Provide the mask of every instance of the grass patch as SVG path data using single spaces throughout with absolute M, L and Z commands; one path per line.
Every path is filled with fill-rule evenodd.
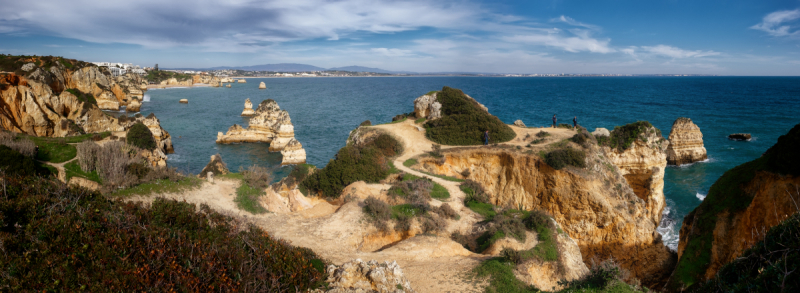
M 388 124 L 392 124 L 399 123 L 406 121 L 408 118 L 406 117 L 399 120 L 396 120 L 388 123 Z
M 419 124 L 426 121 L 426 118 L 422 117 L 424 118 L 419 118 L 415 120 L 415 124 Z
M 399 174 L 401 171 L 395 167 L 393 161 L 388 161 L 387 163 L 389 167 L 388 173 L 391 174 Z
M 443 88 L 437 95 L 437 101 L 442 104 L 441 113 L 441 118 L 429 121 L 424 124 L 427 138 L 436 143 L 446 145 L 483 145 L 483 133 L 488 129 L 490 136 L 490 143 L 499 143 L 509 141 L 516 136 L 515 132 L 498 118 L 484 111 L 477 102 L 469 98 L 460 90 L 447 87 Z
M 471 201 L 466 204 L 467 207 L 484 217 L 485 219 L 489 220 L 493 219 L 496 214 L 498 214 L 494 210 L 494 206 L 490 204 Z
M 193 177 L 184 177 L 176 182 L 168 179 L 162 179 L 140 184 L 136 186 L 115 191 L 110 196 L 129 197 L 127 196 L 156 194 L 171 193 L 176 193 L 181 192 L 199 187 L 204 182 L 200 179 Z
M 406 167 L 410 167 L 417 164 L 418 162 L 417 160 L 412 158 L 407 160 L 402 164 Z
M 450 197 L 450 195 L 446 188 L 439 184 L 434 182 L 433 187 L 430 193 L 431 197 L 437 199 L 446 199 Z
M 443 179 L 448 181 L 457 182 L 464 182 L 465 180 L 466 179 L 461 179 L 449 176 L 434 174 L 427 172 L 421 172 L 428 175 Z
M 53 163 L 62 163 L 70 160 L 76 157 L 77 153 L 77 149 L 73 145 L 67 144 L 65 140 L 54 139 L 50 138 L 45 138 L 29 137 L 39 148 L 35 158 L 40 161 L 45 161 Z
M 504 258 L 493 258 L 482 263 L 474 269 L 474 273 L 479 277 L 485 278 L 489 278 L 489 284 L 484 292 L 524 293 L 522 292 L 542 292 L 534 287 L 523 282 L 516 278 L 513 272 L 515 267 L 512 263 L 504 262 Z
M 429 91 L 429 92 L 425 94 L 427 95 L 431 95 L 438 92 L 439 91 L 434 90 L 433 91 Z
M 392 218 L 397 219 L 402 217 L 411 218 L 424 214 L 425 210 L 417 206 L 410 204 L 401 204 L 399 205 L 391 206 Z
M 265 191 L 262 189 L 252 187 L 245 183 L 243 180 L 241 184 L 236 190 L 236 197 L 234 201 L 239 209 L 249 212 L 253 214 L 258 214 L 263 213 L 268 211 L 260 204 L 258 199 L 260 196 L 265 195 Z
M 102 180 L 101 179 L 96 171 L 88 172 L 84 172 L 81 168 L 77 160 L 66 164 L 65 163 L 64 167 L 66 174 L 66 181 L 69 182 L 70 178 L 75 177 L 80 177 L 102 184 Z

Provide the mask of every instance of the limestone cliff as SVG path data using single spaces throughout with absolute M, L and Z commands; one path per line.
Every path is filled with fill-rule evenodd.
M 161 81 L 159 85 L 167 85 L 186 86 L 191 86 L 193 85 L 193 81 L 192 79 L 180 80 L 180 81 L 175 78 L 169 78 L 169 79 Z
M 293 137 L 292 137 L 285 147 L 281 150 L 282 158 L 282 165 L 295 164 L 302 164 L 306 163 L 306 151 L 303 149 L 302 144 Z
M 668 139 L 669 143 L 667 150 L 667 163 L 670 165 L 679 165 L 691 163 L 707 159 L 707 153 L 703 143 L 703 136 L 698 126 L 693 123 L 691 119 L 681 117 L 674 122 Z
M 419 97 L 414 100 L 414 108 L 415 116 L 418 118 L 436 119 L 441 118 L 441 103 L 437 101 L 437 96 L 438 92 L 433 92 Z M 467 98 L 473 101 L 482 109 L 488 113 L 488 108 L 478 102 L 473 98 L 468 95 L 464 94 Z
M 263 142 L 270 143 L 269 151 L 282 151 L 294 138 L 294 129 L 287 111 L 281 110 L 276 101 L 269 99 L 261 102 L 257 108 L 246 129 L 234 123 L 225 134 L 218 132 L 217 138 L 216 142 L 226 144 L 230 143 L 249 142 Z M 303 161 L 305 153 L 298 141 L 287 154 L 292 154 L 296 161 L 302 153 L 298 152 L 302 149 Z
M 612 257 L 646 285 L 660 284 L 669 274 L 674 258 L 660 240 L 660 235 L 656 232 L 664 199 L 662 193 L 651 193 L 650 197 L 662 196 L 648 201 L 637 196 L 628 184 L 621 169 L 612 164 L 604 149 L 591 142 L 586 148 L 588 166 L 584 169 L 567 169 L 557 170 L 551 167 L 538 155 L 500 148 L 472 148 L 443 151 L 444 160 L 425 157 L 419 159 L 419 163 L 428 172 L 461 178 L 473 180 L 482 185 L 495 205 L 525 210 L 542 209 L 550 213 L 568 235 L 577 242 L 584 260 L 588 263 L 591 259 L 602 260 Z M 660 207 L 652 202 L 661 202 Z
M 762 157 L 736 167 L 723 174 L 711 187 L 707 196 L 701 204 L 685 217 L 680 232 L 680 240 L 678 249 L 679 261 L 667 285 L 667 290 L 675 291 L 690 287 L 713 277 L 723 265 L 733 260 L 755 243 L 762 240 L 766 231 L 800 210 L 800 155 L 797 151 L 800 147 L 800 123 L 785 135 L 781 136 L 776 144 L 767 151 Z
M 255 115 L 255 111 L 252 108 L 253 106 L 249 98 L 245 101 L 244 105 L 244 109 L 241 115 L 241 116 L 250 117 L 254 115 Z

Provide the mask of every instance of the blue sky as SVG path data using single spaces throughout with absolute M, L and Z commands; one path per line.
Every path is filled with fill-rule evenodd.
M 374 0 L 210 1 L 172 1 L 0 0 L 0 53 L 15 54 L 57 55 L 89 61 L 123 62 L 151 66 L 156 63 L 161 67 L 201 67 L 247 65 L 275 63 L 303 63 L 327 68 L 356 65 L 403 71 L 431 72 L 454 71 L 507 73 L 603 73 L 650 74 L 788 75 L 800 75 L 800 0 L 784 1 L 565 1 L 452 1 L 444 0 L 378 1 Z

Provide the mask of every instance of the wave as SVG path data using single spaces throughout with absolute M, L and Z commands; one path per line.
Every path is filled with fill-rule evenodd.
M 700 161 L 684 164 L 676 166 L 669 166 L 672 167 L 685 168 L 690 167 L 696 164 L 703 163 L 709 163 L 717 161 L 713 158 L 707 158 L 707 159 Z
M 706 194 L 702 194 L 698 192 L 697 194 L 696 192 L 696 197 L 701 201 L 703 201 L 706 197 L 707 195 Z
M 146 94 L 143 97 L 142 103 L 143 102 L 150 102 L 150 95 Z
M 175 154 L 168 154 L 167 157 L 167 161 L 177 163 L 186 162 L 186 160 L 182 159 L 181 155 Z
M 672 217 L 673 204 L 669 199 L 663 211 L 660 225 L 656 229 L 658 233 L 662 236 L 662 240 L 665 245 L 669 248 L 673 250 L 677 250 L 678 244 L 680 240 L 680 236 L 677 229 L 677 222 L 673 216 Z

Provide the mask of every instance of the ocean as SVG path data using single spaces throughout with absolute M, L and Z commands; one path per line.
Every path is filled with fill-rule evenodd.
M 232 171 L 254 164 L 274 168 L 276 180 L 286 175 L 290 168 L 280 167 L 281 155 L 268 152 L 268 144 L 246 144 L 216 145 L 216 132 L 224 132 L 233 124 L 247 125 L 247 119 L 240 116 L 245 99 L 250 98 L 254 106 L 266 99 L 273 99 L 290 114 L 295 130 L 295 135 L 307 151 L 309 163 L 322 168 L 345 143 L 350 131 L 367 119 L 374 124 L 390 122 L 393 116 L 413 111 L 413 100 L 423 94 L 447 86 L 461 89 L 487 107 L 490 112 L 509 124 L 520 118 L 529 127 L 550 125 L 552 115 L 557 115 L 560 123 L 571 123 L 573 116 L 577 116 L 579 124 L 592 131 L 597 127 L 612 128 L 640 120 L 649 121 L 667 137 L 674 119 L 688 116 L 702 131 L 709 160 L 688 165 L 666 168 L 664 193 L 668 204 L 660 231 L 667 246 L 676 249 L 678 241 L 678 232 L 683 218 L 702 201 L 712 184 L 727 170 L 758 157 L 800 121 L 800 78 L 794 77 L 459 77 L 345 77 L 340 78 L 276 78 L 248 79 L 246 84 L 233 83 L 231 88 L 194 87 L 190 88 L 152 89 L 147 92 L 141 110 L 142 114 L 154 113 L 172 137 L 175 153 L 169 155 L 168 164 L 182 171 L 196 174 L 207 164 L 211 155 L 219 153 Z M 752 133 L 753 139 L 747 142 L 727 140 L 729 133 Z M 258 90 L 258 84 L 264 81 L 268 89 Z M 189 99 L 189 104 L 179 104 L 178 99 Z

